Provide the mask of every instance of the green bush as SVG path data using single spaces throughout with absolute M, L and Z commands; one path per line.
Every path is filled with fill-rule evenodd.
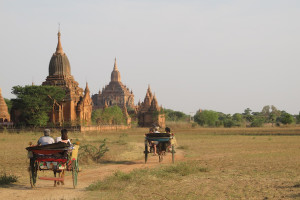
M 166 121 L 187 121 L 189 118 L 189 116 L 184 113 L 179 111 L 175 111 L 170 109 L 164 109 L 164 112 L 166 117 Z
M 214 127 L 216 126 L 218 122 L 219 114 L 217 112 L 210 110 L 203 110 L 205 111 L 198 112 L 195 114 L 194 119 L 199 125 L 203 126 L 208 125 L 206 126 Z
M 250 126 L 253 127 L 262 127 L 264 123 L 264 119 L 262 118 L 255 118 L 253 121 L 253 123 L 252 121 Z
M 292 124 L 294 121 L 294 117 L 290 114 L 283 111 L 280 117 L 279 116 L 279 121 L 283 124 Z
M 90 159 L 96 162 L 99 162 L 102 157 L 103 157 L 105 153 L 109 151 L 109 149 L 106 145 L 106 139 L 104 139 L 104 140 L 100 142 L 100 144 L 98 148 L 94 146 L 89 144 L 80 146 L 79 151 L 80 151 L 79 156 L 79 161 L 82 162 L 88 162 L 89 160 Z
M 92 112 L 92 121 L 94 124 L 103 125 L 112 125 L 125 124 L 125 119 L 123 114 L 122 109 L 117 106 L 114 106 L 103 109 L 98 109 Z
M 7 175 L 6 173 L 2 173 L 4 174 L 0 175 L 0 185 L 7 185 L 11 184 L 15 182 L 17 182 L 18 178 L 17 176 L 13 175 Z

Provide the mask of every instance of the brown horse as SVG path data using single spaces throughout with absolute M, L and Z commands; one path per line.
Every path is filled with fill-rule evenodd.
M 64 178 L 65 173 L 63 169 L 58 169 L 53 171 L 54 172 L 54 176 L 55 178 L 57 173 L 58 173 L 58 177 L 61 178 L 65 179 Z M 54 180 L 54 187 L 56 187 L 56 185 L 61 185 L 59 184 L 64 185 L 64 181 L 58 181 Z

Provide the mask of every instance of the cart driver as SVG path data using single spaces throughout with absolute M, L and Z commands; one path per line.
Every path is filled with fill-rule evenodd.
M 171 141 L 172 140 L 175 140 L 174 134 L 172 132 L 171 134 L 171 129 L 168 127 L 166 127 L 165 130 L 165 132 L 171 135 L 172 135 L 172 137 L 171 140 L 168 141 L 167 146 L 168 153 L 169 152 L 171 152 Z
M 53 138 L 51 137 L 50 136 L 50 129 L 44 129 L 44 136 L 40 137 L 37 143 L 39 145 L 46 145 L 55 143 Z

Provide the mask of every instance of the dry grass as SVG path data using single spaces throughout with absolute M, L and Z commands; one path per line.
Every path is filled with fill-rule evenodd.
M 109 178 L 109 182 L 100 182 L 105 189 L 101 187 L 90 192 L 87 198 L 104 199 L 216 199 L 291 199 L 300 198 L 300 190 L 299 186 L 300 174 L 300 137 L 296 135 L 299 128 L 285 129 L 280 128 L 230 129 L 201 129 L 189 129 L 176 132 L 176 136 L 179 146 L 186 154 L 186 159 L 195 162 L 209 171 L 205 173 L 198 172 L 182 176 L 161 177 L 153 176 L 149 178 L 149 171 L 144 169 L 134 173 L 144 178 L 143 181 L 137 178 L 132 178 L 132 173 L 126 174 L 122 174 L 122 177 L 130 177 L 119 182 L 117 178 Z M 113 189 L 121 186 L 117 184 L 122 184 L 122 190 L 117 190 Z M 157 173 L 161 172 L 161 168 L 157 168 Z M 282 135 L 274 134 L 271 132 L 283 134 Z M 242 132 L 242 136 L 237 134 Z
M 116 180 L 122 179 L 122 190 L 115 190 L 108 187 L 117 187 L 115 179 L 111 178 L 111 182 L 105 182 L 108 188 L 104 189 L 100 187 L 92 191 L 87 191 L 86 199 L 216 199 L 300 199 L 300 158 L 300 127 L 278 128 L 181 128 L 171 126 L 176 136 L 179 149 L 185 152 L 186 161 L 191 163 L 191 167 L 196 165 L 203 169 L 207 169 L 207 172 L 198 171 L 179 175 L 187 169 L 167 168 L 160 167 L 152 170 L 147 169 L 127 174 L 121 173 L 116 175 Z M 71 133 L 70 137 L 74 141 L 78 140 L 83 144 L 99 145 L 107 137 L 107 146 L 111 149 L 104 157 L 103 163 L 111 164 L 135 160 L 143 158 L 143 138 L 148 129 L 132 129 L 123 131 L 99 133 L 95 132 L 85 133 Z M 19 183 L 28 184 L 27 168 L 28 164 L 27 153 L 25 148 L 31 140 L 36 142 L 42 133 L 29 132 L 17 134 L 0 133 L 0 164 L 1 172 L 17 176 Z M 84 168 L 93 168 L 100 164 L 91 162 L 89 164 L 79 163 Z M 53 136 L 59 136 L 58 132 Z

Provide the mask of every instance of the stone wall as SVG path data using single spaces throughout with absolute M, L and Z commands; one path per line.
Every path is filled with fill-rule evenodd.
M 81 126 L 80 128 L 80 132 L 93 131 L 103 131 L 120 130 L 125 130 L 131 128 L 130 124 L 129 126 L 125 125 L 102 125 L 100 126 Z

